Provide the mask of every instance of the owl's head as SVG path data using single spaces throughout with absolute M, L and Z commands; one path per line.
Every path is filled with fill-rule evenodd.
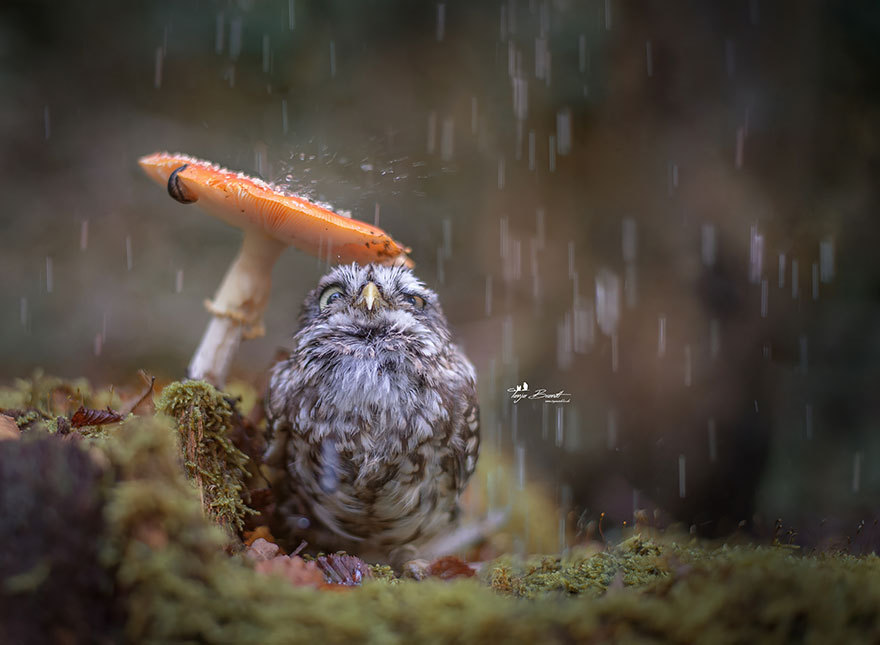
M 331 270 L 306 297 L 300 317 L 300 330 L 296 337 L 298 348 L 303 349 L 307 343 L 323 345 L 348 355 L 372 356 L 377 352 L 414 351 L 424 356 L 436 354 L 449 342 L 448 326 L 436 294 L 425 286 L 409 269 L 401 266 L 365 265 L 350 264 L 338 266 Z

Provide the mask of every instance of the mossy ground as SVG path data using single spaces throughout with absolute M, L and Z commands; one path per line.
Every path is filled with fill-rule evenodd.
M 4 479 L 15 478 L 18 493 L 2 496 L 3 512 L 19 508 L 19 530 L 1 533 L 0 606 L 10 615 L 17 611 L 18 625 L 33 624 L 32 642 L 80 639 L 86 624 L 92 642 L 125 642 L 286 643 L 530 642 L 823 643 L 867 643 L 880 641 L 880 559 L 873 555 L 856 557 L 841 553 L 806 555 L 782 546 L 709 546 L 689 540 L 635 534 L 622 542 L 557 556 L 505 557 L 483 565 L 478 578 L 416 581 L 393 578 L 387 572 L 359 588 L 336 592 L 293 586 L 285 579 L 258 573 L 244 556 L 227 554 L 233 536 L 205 518 L 197 489 L 185 478 L 180 456 L 180 412 L 199 407 L 195 399 L 186 407 L 165 406 L 174 416 L 134 417 L 87 441 L 26 431 L 18 441 L 0 442 L 0 488 L 12 490 Z M 50 531 L 35 519 L 53 514 L 72 489 L 92 512 L 91 522 L 52 522 Z M 21 461 L 49 454 L 64 474 L 64 486 L 46 486 L 45 474 Z M 103 590 L 87 599 L 94 607 L 83 606 L 83 598 L 67 597 L 70 579 L 82 580 Z M 92 555 L 71 562 L 69 543 Z M 41 597 L 69 610 L 47 613 Z M 83 615 L 104 617 L 98 622 L 84 621 Z M 27 571 L 15 567 L 27 556 Z M 0 640 L 9 635 L 0 620 Z M 27 450 L 50 442 L 52 449 Z M 27 526 L 45 534 L 29 536 Z M 213 423 L 203 415 L 198 426 Z M 84 457 L 93 467 L 82 467 Z

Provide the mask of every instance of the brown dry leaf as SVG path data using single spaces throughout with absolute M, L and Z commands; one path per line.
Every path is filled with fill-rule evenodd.
M 13 418 L 4 414 L 0 414 L 0 441 L 7 440 L 14 440 L 20 438 L 21 432 L 18 426 Z
M 426 572 L 431 576 L 446 580 L 461 577 L 472 577 L 476 575 L 475 570 L 467 563 L 461 559 L 455 556 L 445 556 L 436 560 L 429 565 Z
M 244 531 L 244 544 L 250 547 L 257 539 L 263 539 L 275 545 L 276 541 L 272 535 L 268 526 L 264 525 L 256 527 L 253 531 Z
M 260 573 L 280 575 L 296 586 L 312 586 L 320 589 L 325 583 L 324 577 L 315 562 L 307 562 L 298 556 L 279 555 L 271 559 L 257 562 L 254 569 Z
M 75 428 L 86 426 L 102 425 L 120 422 L 124 417 L 109 408 L 105 410 L 88 409 L 80 406 L 76 412 L 71 416 L 70 423 Z

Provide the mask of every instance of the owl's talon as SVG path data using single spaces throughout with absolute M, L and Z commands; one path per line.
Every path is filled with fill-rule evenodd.
M 429 561 L 424 559 L 413 559 L 404 563 L 402 567 L 402 577 L 417 580 L 422 580 L 430 576 L 428 569 L 430 565 Z

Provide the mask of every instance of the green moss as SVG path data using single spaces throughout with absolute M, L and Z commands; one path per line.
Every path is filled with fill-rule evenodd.
M 242 530 L 243 518 L 254 511 L 247 507 L 242 498 L 245 491 L 244 483 L 247 473 L 248 457 L 235 447 L 229 438 L 233 413 L 231 405 L 217 389 L 203 381 L 174 382 L 164 389 L 156 402 L 157 410 L 176 419 L 180 443 L 184 456 L 187 475 L 197 486 L 205 512 L 219 524 L 231 530 Z
M 536 556 L 522 561 L 508 556 L 488 565 L 485 577 L 488 584 L 498 592 L 518 597 L 534 598 L 550 594 L 583 595 L 598 597 L 617 579 L 620 586 L 646 585 L 668 574 L 668 570 L 663 549 L 653 541 L 635 535 L 617 546 L 598 553 L 581 554 L 577 552 L 563 558 L 554 556 Z
M 338 593 L 293 587 L 283 578 L 256 573 L 246 558 L 227 556 L 228 535 L 205 519 L 197 493 L 181 472 L 176 427 L 161 418 L 130 418 L 105 440 L 93 442 L 102 449 L 101 457 L 54 437 L 35 438 L 21 444 L 67 447 L 51 457 L 69 464 L 100 464 L 100 473 L 90 467 L 76 480 L 93 484 L 51 486 L 32 507 L 34 516 L 48 522 L 52 514 L 39 512 L 57 496 L 62 504 L 73 492 L 88 493 L 89 509 L 101 511 L 102 521 L 64 522 L 58 535 L 48 530 L 12 542 L 34 555 L 10 572 L 15 592 L 26 597 L 39 585 L 39 598 L 58 597 L 53 607 L 74 607 L 73 599 L 64 596 L 78 571 L 43 578 L 40 553 L 68 554 L 68 544 L 97 545 L 100 567 L 113 578 L 113 593 L 100 598 L 92 594 L 75 608 L 83 612 L 106 606 L 108 616 L 119 615 L 126 642 L 394 643 L 511 642 L 673 642 L 702 643 L 877 642 L 880 638 L 880 560 L 875 556 L 860 557 L 838 554 L 809 556 L 776 547 L 715 547 L 636 536 L 598 553 L 576 552 L 567 557 L 537 556 L 520 563 L 510 559 L 487 565 L 481 579 L 411 581 L 393 579 L 387 569 L 372 567 L 376 579 L 359 588 Z M 8 481 L 21 483 L 14 499 L 28 499 L 26 492 L 42 480 L 24 486 L 25 475 L 46 460 L 43 449 L 10 454 Z M 70 565 L 95 568 L 94 562 L 78 556 Z M 72 472 L 54 461 L 50 473 Z
M 47 416 L 54 416 L 65 412 L 72 402 L 76 402 L 74 408 L 84 401 L 87 407 L 92 403 L 93 397 L 92 390 L 87 380 L 83 378 L 73 379 L 63 379 L 45 374 L 42 370 L 36 369 L 30 379 L 16 379 L 11 387 L 0 387 L 0 409 L 35 409 Z

